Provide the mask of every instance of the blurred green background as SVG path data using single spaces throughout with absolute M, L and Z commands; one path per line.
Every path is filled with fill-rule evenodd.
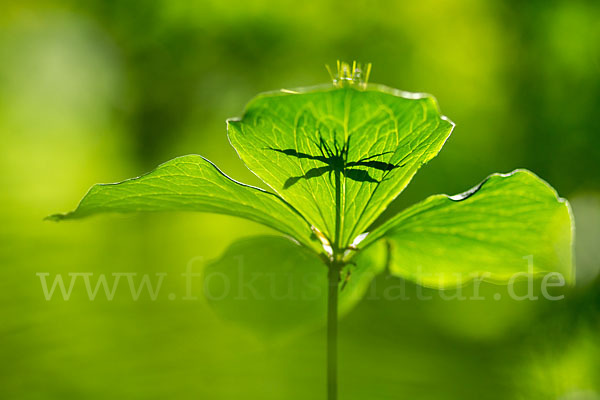
M 434 93 L 442 109 L 458 125 L 440 155 L 421 170 L 392 209 L 397 210 L 435 193 L 457 193 L 470 188 L 489 174 L 521 167 L 532 169 L 571 201 L 577 221 L 577 285 L 565 291 L 562 302 L 493 300 L 497 287 L 484 284 L 485 301 L 443 301 L 433 290 L 431 301 L 367 299 L 340 322 L 340 399 L 600 399 L 600 245 L 600 23 L 599 1 L 474 1 L 292 1 L 288 0 L 210 1 L 23 1 L 0 2 L 0 305 L 0 399 L 325 399 L 324 331 L 320 330 L 274 342 L 218 319 L 203 300 L 181 300 L 186 286 L 180 275 L 192 259 L 197 272 L 236 239 L 270 231 L 255 224 L 226 216 L 180 214 L 102 217 L 79 222 L 58 224 L 41 221 L 48 214 L 72 209 L 91 183 L 117 181 L 142 173 L 177 155 L 200 153 L 236 179 L 255 185 L 261 184 L 241 163 L 226 139 L 225 118 L 241 115 L 245 103 L 259 91 L 319 84 L 329 79 L 324 66 L 339 59 L 373 62 L 371 81 L 407 90 Z M 66 302 L 59 295 L 46 302 L 36 273 L 65 274 L 72 272 L 168 273 L 156 302 L 143 293 L 137 302 L 120 290 L 110 302 L 101 293 L 91 302 L 80 285 Z M 382 292 L 399 283 L 380 275 L 373 291 Z M 418 290 L 407 283 L 409 294 Z

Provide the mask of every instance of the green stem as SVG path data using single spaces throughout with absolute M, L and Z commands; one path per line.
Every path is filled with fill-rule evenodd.
M 327 400 L 337 400 L 337 333 L 338 311 L 338 297 L 339 269 L 338 262 L 332 261 L 329 266 L 328 279 L 328 297 L 327 320 Z
M 341 171 L 336 170 L 335 175 L 336 201 L 335 240 L 332 247 L 333 254 L 328 266 L 328 296 L 327 319 L 327 400 L 337 400 L 337 347 L 338 313 L 338 287 L 340 276 L 340 270 L 343 265 L 339 258 L 343 252 L 340 250 L 341 220 Z

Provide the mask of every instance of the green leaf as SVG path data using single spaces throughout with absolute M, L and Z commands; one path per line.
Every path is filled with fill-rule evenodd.
M 242 184 L 233 180 L 220 171 L 214 164 L 200 156 L 190 155 L 174 159 L 162 164 L 153 171 L 140 177 L 113 184 L 95 184 L 84 197 L 76 209 L 70 213 L 53 215 L 49 219 L 58 220 L 81 218 L 100 213 L 112 212 L 125 213 L 145 211 L 187 211 L 210 212 L 243 217 L 265 225 L 291 236 L 318 252 L 320 247 L 317 241 L 311 239 L 312 233 L 309 225 L 297 212 L 278 196 L 260 189 Z
M 403 211 L 370 233 L 360 246 L 365 247 L 383 237 L 389 239 L 392 249 L 390 269 L 392 273 L 428 286 L 441 287 L 450 287 L 462 284 L 476 276 L 492 282 L 507 282 L 514 274 L 558 272 L 562 274 L 567 282 L 573 279 L 572 247 L 573 225 L 572 215 L 567 201 L 559 197 L 552 187 L 532 173 L 525 170 L 517 170 L 508 174 L 494 174 L 472 189 L 456 196 L 436 195 Z
M 376 85 L 369 85 L 365 91 L 354 87 L 334 88 L 330 86 L 305 89 L 301 92 L 280 92 L 263 94 L 251 101 L 241 119 L 228 121 L 229 138 L 241 158 L 250 169 L 276 192 L 293 206 L 339 250 L 344 250 L 367 228 L 396 196 L 404 189 L 420 166 L 436 156 L 453 128 L 452 122 L 440 115 L 434 98 L 428 95 L 403 92 Z M 341 215 L 336 219 L 337 204 Z
M 204 271 L 204 293 L 208 302 L 219 316 L 224 319 L 269 337 L 291 335 L 320 327 L 325 324 L 327 296 L 327 267 L 318 256 L 286 238 L 270 236 L 261 236 L 235 241 L 219 259 L 207 265 Z M 374 247 L 357 256 L 347 283 L 339 295 L 340 315 L 349 312 L 364 295 L 373 277 L 382 270 L 384 263 L 381 249 Z M 341 277 L 345 278 L 348 271 L 346 269 Z

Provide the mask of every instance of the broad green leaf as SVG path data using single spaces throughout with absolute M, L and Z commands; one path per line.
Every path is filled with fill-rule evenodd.
M 232 244 L 218 260 L 206 266 L 204 270 L 204 293 L 208 302 L 220 317 L 267 336 L 283 336 L 305 331 L 325 325 L 327 294 L 327 268 L 320 258 L 310 251 L 283 237 L 261 236 L 241 240 Z M 340 284 L 339 305 L 341 315 L 349 311 L 364 295 L 373 277 L 382 269 L 384 262 L 381 249 L 373 247 L 357 256 L 346 285 Z M 348 270 L 342 272 L 342 278 L 346 279 Z
M 114 184 L 99 184 L 92 187 L 75 210 L 69 213 L 53 215 L 50 219 L 59 220 L 80 218 L 100 213 L 113 212 L 124 213 L 146 211 L 187 211 L 210 212 L 238 216 L 255 221 L 292 236 L 307 246 L 319 251 L 318 242 L 311 240 L 312 233 L 309 225 L 297 212 L 278 196 L 260 189 L 239 183 L 226 176 L 212 163 L 200 156 L 188 155 L 171 160 L 161 165 L 153 171 L 145 175 Z
M 305 89 L 301 92 L 280 92 L 263 94 L 251 101 L 241 119 L 228 121 L 229 138 L 241 158 L 250 169 L 284 199 L 293 206 L 339 250 L 345 250 L 407 185 L 420 166 L 436 156 L 453 128 L 453 124 L 439 113 L 435 99 L 429 95 L 401 92 L 381 86 L 370 85 L 364 91 L 354 87 L 334 88 L 330 86 Z M 339 208 L 339 219 L 335 218 Z
M 375 241 L 384 237 L 390 241 L 392 249 L 390 269 L 395 274 L 428 286 L 449 287 L 462 284 L 477 276 L 493 282 L 505 282 L 515 275 L 538 274 L 553 272 L 562 274 L 567 282 L 573 280 L 572 247 L 573 223 L 568 202 L 558 196 L 550 186 L 532 173 L 525 170 L 517 170 L 508 174 L 494 174 L 472 189 L 456 196 L 436 195 L 403 211 L 376 229 L 360 245 L 365 248 Z

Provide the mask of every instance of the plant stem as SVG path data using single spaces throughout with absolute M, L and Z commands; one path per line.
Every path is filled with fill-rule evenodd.
M 327 324 L 327 400 L 337 400 L 337 354 L 338 308 L 338 287 L 340 276 L 340 270 L 344 263 L 340 261 L 340 257 L 343 253 L 340 249 L 341 223 L 341 170 L 337 169 L 335 173 L 336 205 L 335 234 L 334 242 L 332 246 L 333 254 L 328 266 L 328 291 Z
M 339 271 L 339 265 L 336 261 L 332 261 L 329 266 L 328 279 L 328 297 L 327 320 L 327 400 L 337 400 L 337 333 L 338 311 L 338 295 Z

